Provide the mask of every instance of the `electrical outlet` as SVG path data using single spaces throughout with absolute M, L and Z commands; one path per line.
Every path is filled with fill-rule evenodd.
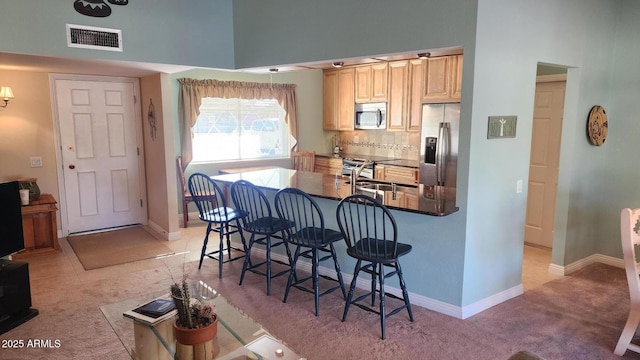
M 516 191 L 517 193 L 521 193 L 523 191 L 522 186 L 523 188 L 523 183 L 522 179 L 518 179 L 520 180 L 517 180 L 517 187 Z
M 42 167 L 42 157 L 38 156 L 34 156 L 36 157 L 30 157 L 30 167 L 34 168 L 38 167 Z

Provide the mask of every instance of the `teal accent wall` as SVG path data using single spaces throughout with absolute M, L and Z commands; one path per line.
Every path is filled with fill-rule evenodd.
M 600 199 L 599 206 L 601 210 L 598 214 L 598 229 L 597 236 L 599 240 L 596 244 L 596 252 L 622 258 L 622 252 L 620 244 L 620 213 L 623 208 L 640 208 L 640 170 L 638 158 L 640 151 L 640 69 L 637 62 L 640 57 L 640 44 L 637 40 L 640 33 L 640 3 L 632 0 L 615 1 L 618 6 L 617 19 L 617 39 L 611 61 L 612 70 L 610 99 L 606 108 L 609 125 L 607 141 L 597 151 L 604 152 L 605 159 L 597 165 L 598 171 L 593 175 L 601 180 L 601 186 L 598 190 Z
M 90 58 L 168 64 L 176 64 L 220 68 L 234 68 L 233 22 L 231 0 L 191 0 L 187 2 L 171 0 L 139 0 L 131 1 L 125 6 L 109 5 L 113 8 L 111 15 L 104 18 L 85 16 L 75 11 L 72 1 L 28 0 L 30 1 L 4 1 L 1 8 L 2 16 L 0 27 L 5 35 L 0 38 L 0 51 L 6 52 L 77 58 Z M 84 25 L 122 30 L 123 52 L 106 51 L 72 48 L 67 47 L 65 24 Z
M 588 145 L 585 134 L 587 115 L 592 105 L 600 104 L 609 109 L 611 88 L 611 58 L 615 48 L 617 16 L 616 2 L 571 0 L 561 1 L 550 0 L 536 1 L 479 0 L 472 117 L 468 215 L 466 232 L 463 306 L 520 284 L 527 188 L 521 193 L 515 193 L 517 179 L 523 179 L 527 183 L 531 141 L 536 69 L 538 63 L 569 66 L 563 126 L 553 256 L 553 264 L 566 265 L 596 253 L 600 242 L 604 240 L 600 236 L 603 190 L 607 187 L 602 172 L 606 159 L 606 150 Z M 517 137 L 513 139 L 486 140 L 486 122 L 488 116 L 501 114 L 518 115 Z
M 297 1 L 287 0 L 244 0 L 233 2 L 236 67 L 241 68 L 282 64 L 289 64 L 348 58 L 419 50 L 463 46 L 466 54 L 473 51 L 477 0 L 440 1 L 436 0 L 398 0 L 394 1 L 368 0 L 301 0 Z

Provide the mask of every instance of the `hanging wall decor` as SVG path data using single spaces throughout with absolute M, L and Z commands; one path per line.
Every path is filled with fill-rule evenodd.
M 596 105 L 591 108 L 588 118 L 587 123 L 587 136 L 589 140 L 592 145 L 598 146 L 602 145 L 605 141 L 608 133 L 608 121 L 606 113 L 603 107 L 598 105 Z
M 513 138 L 516 136 L 517 116 L 489 116 L 488 122 L 487 139 L 504 138 Z
M 155 108 L 152 102 L 152 99 L 150 99 L 150 102 L 147 115 L 150 128 L 150 136 L 152 140 L 155 140 L 156 136 L 156 123 L 155 112 Z
M 106 17 L 110 15 L 112 11 L 111 7 L 103 0 L 74 0 L 74 9 L 78 12 L 84 15 L 94 17 Z M 127 5 L 129 0 L 108 0 L 109 3 L 115 5 Z

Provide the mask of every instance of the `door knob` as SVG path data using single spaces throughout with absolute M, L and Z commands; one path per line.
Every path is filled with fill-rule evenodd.
M 75 165 L 71 164 L 70 166 L 69 164 L 69 169 L 73 169 L 72 170 L 75 168 Z

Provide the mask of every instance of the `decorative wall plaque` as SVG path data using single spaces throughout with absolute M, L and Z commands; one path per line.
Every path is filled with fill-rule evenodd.
M 488 123 L 487 139 L 504 138 L 514 138 L 516 134 L 517 116 L 489 116 Z

